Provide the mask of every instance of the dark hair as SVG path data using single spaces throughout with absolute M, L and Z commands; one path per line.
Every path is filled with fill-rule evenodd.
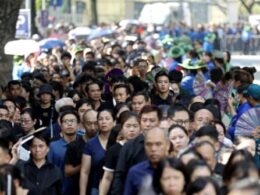
M 211 98 L 213 99 L 210 99 L 204 103 L 204 109 L 206 109 L 212 113 L 214 118 L 214 119 L 219 120 L 221 120 L 222 119 L 220 106 L 219 101 L 215 99 Z
M 191 195 L 197 193 L 198 193 L 204 189 L 209 183 L 213 185 L 214 188 L 217 195 L 220 195 L 221 193 L 220 188 L 216 182 L 212 178 L 208 177 L 202 177 L 198 178 L 193 182 L 188 185 L 186 192 L 187 195 Z
M 161 111 L 157 106 L 153 105 L 145 105 L 140 112 L 139 117 L 140 115 L 140 119 L 142 115 L 148 113 L 152 112 L 156 112 L 158 117 L 159 121 L 162 119 L 162 115 Z
M 204 107 L 204 103 L 200 102 L 195 102 L 191 104 L 190 104 L 189 108 L 191 115 L 191 116 L 192 121 L 194 117 L 194 113 L 203 108 Z
M 254 73 L 257 72 L 256 68 L 254 67 L 243 67 L 242 70 L 244 70 L 250 74 L 253 80 L 254 80 Z
M 8 89 L 10 89 L 12 85 L 17 85 L 21 86 L 21 82 L 18 80 L 13 80 L 9 81 L 7 85 Z
M 116 119 L 115 116 L 114 112 L 112 110 L 108 109 L 104 109 L 100 111 L 99 111 L 97 115 L 97 120 L 99 118 L 101 113 L 103 112 L 107 112 L 110 113 L 110 114 L 112 117 L 114 121 Z
M 254 162 L 254 158 L 253 157 L 249 151 L 244 149 L 240 149 L 242 150 L 234 150 L 231 154 L 227 163 L 224 168 L 223 175 L 223 180 L 225 183 L 229 181 L 230 179 L 230 170 L 232 167 L 234 163 L 233 160 L 238 156 L 242 156 L 243 158 L 243 160 L 250 161 Z
M 0 122 L 0 138 L 3 139 L 8 140 L 10 142 L 14 142 L 14 130 L 12 126 L 12 123 L 9 121 L 1 119 Z
M 137 120 L 138 122 L 139 120 L 139 118 L 138 114 L 134 113 L 136 112 L 129 111 L 125 111 L 121 113 L 119 119 L 119 123 L 121 126 L 122 127 L 126 121 L 130 119 L 131 118 L 136 118 Z
M 162 176 L 164 169 L 167 167 L 180 171 L 184 175 L 185 181 L 186 184 L 184 185 L 183 190 L 185 189 L 185 185 L 187 184 L 187 176 L 185 167 L 181 161 L 179 160 L 180 159 L 167 157 L 163 159 L 158 163 L 157 167 L 154 172 L 153 177 L 153 187 L 156 193 L 163 193 L 162 188 L 160 182 L 160 180 Z
M 233 79 L 236 81 L 240 81 L 241 83 L 241 85 L 250 84 L 252 84 L 253 80 L 251 74 L 244 70 L 236 70 L 235 72 L 234 70 Z
M 127 107 L 130 111 L 130 108 L 128 104 L 124 102 L 119 102 L 115 107 L 115 114 L 118 114 L 119 110 L 123 108 L 123 107 Z
M 174 130 L 175 128 L 179 128 L 180 129 L 188 136 L 188 132 L 185 127 L 182 126 L 177 124 L 174 124 L 170 126 L 168 130 L 169 135 L 170 133 L 170 132 Z
M 183 77 L 183 75 L 181 71 L 175 70 L 173 70 L 169 72 L 169 79 L 171 83 L 180 83 Z
M 134 92 L 139 92 L 144 91 L 149 89 L 149 85 L 144 81 L 141 80 L 140 77 L 136 76 L 130 76 L 128 79 L 128 83 L 132 85 L 134 90 Z
M 184 150 L 180 152 L 179 157 L 179 158 L 181 161 L 182 157 L 188 154 L 192 154 L 199 160 L 203 159 L 200 153 L 199 153 L 195 150 L 193 149 L 195 148 L 188 148 L 184 149 Z
M 123 75 L 112 75 L 111 78 L 111 80 L 109 80 L 109 84 L 112 85 L 116 83 L 121 83 L 128 84 L 128 79 Z
M 67 110 L 63 112 L 61 112 L 60 117 L 60 122 L 61 124 L 63 119 L 66 115 L 70 114 L 74 115 L 76 117 L 78 124 L 80 121 L 80 119 L 78 113 L 74 110 L 68 110 L 70 109 Z
M 7 107 L 8 106 L 2 105 L 0 103 L 0 109 L 3 109 L 8 111 L 9 114 L 9 111 Z
M 168 110 L 168 117 L 173 117 L 175 116 L 177 112 L 179 112 L 183 111 L 188 113 L 190 119 L 190 114 L 188 110 L 183 104 L 177 103 L 176 104 L 170 105 L 169 109 Z
M 159 71 L 155 76 L 155 79 L 154 80 L 156 83 L 159 78 L 160 77 L 164 76 L 168 78 L 169 82 L 170 80 L 169 76 L 167 72 L 163 70 Z
M 94 61 L 88 61 L 88 62 L 84 64 L 82 68 L 82 72 L 90 71 L 94 72 L 95 75 L 96 72 L 96 68 L 95 68 L 97 65 L 98 64 Z
M 80 100 L 76 102 L 76 107 L 75 107 L 77 111 L 78 111 L 81 106 L 85 104 L 90 105 L 91 105 L 92 108 L 94 108 L 93 103 L 89 100 L 87 98 L 84 98 L 80 99 Z
M 67 58 L 71 59 L 72 57 L 70 53 L 65 51 L 65 52 L 62 53 L 60 58 L 61 60 L 65 58 Z
M 147 60 L 140 58 L 136 58 L 138 59 L 134 60 L 134 66 L 139 66 L 139 63 L 144 62 L 147 64 L 148 67 L 148 63 Z
M 216 68 L 212 68 L 214 69 L 210 70 L 210 78 L 213 83 L 218 83 L 223 78 L 224 74 L 222 69 L 218 67 Z
M 202 167 L 206 167 L 212 175 L 211 167 L 210 169 L 209 165 L 203 160 L 199 159 L 200 160 L 196 159 L 191 159 L 193 160 L 190 160 L 186 166 L 187 174 L 188 172 L 188 177 L 190 180 L 191 181 L 192 174 L 193 174 L 196 169 Z
M 119 84 L 115 86 L 113 90 L 114 94 L 116 90 L 120 88 L 125 88 L 127 94 L 131 95 L 131 91 L 128 85 L 126 84 Z
M 199 129 L 196 131 L 195 136 L 195 137 L 199 137 L 208 136 L 215 142 L 219 141 L 218 140 L 218 131 L 215 129 L 217 128 L 212 125 L 206 125 L 204 126 L 203 126 Z
M 131 99 L 132 99 L 137 96 L 143 96 L 144 97 L 146 102 L 148 102 L 150 99 L 149 95 L 144 91 L 140 91 L 138 92 L 137 92 L 133 94 Z
M 0 148 L 5 152 L 3 153 L 9 154 L 9 140 L 8 140 L 1 138 L 0 139 Z
M 107 150 L 111 147 L 117 143 L 117 139 L 119 134 L 121 130 L 121 126 L 119 125 L 115 125 L 112 129 L 110 134 L 108 140 L 106 148 Z
M 31 108 L 26 108 L 21 111 L 21 115 L 25 114 L 25 113 L 29 114 L 32 120 L 35 120 L 36 119 L 36 115 L 33 109 Z
M 2 99 L 2 104 L 4 104 L 6 102 L 12 102 L 16 108 L 16 103 L 14 99 L 10 98 L 8 98 L 3 100 Z
M 217 125 L 218 124 L 219 125 L 223 128 L 224 132 L 224 134 L 225 136 L 227 131 L 226 127 L 222 121 L 218 120 L 214 120 L 212 121 L 212 125 L 214 125 L 217 130 L 216 124 Z
M 31 146 L 33 142 L 34 139 L 36 138 L 44 142 L 44 144 L 45 142 L 48 147 L 50 143 L 50 141 L 49 137 L 46 133 L 42 131 L 40 132 L 34 133 L 34 135 L 33 139 L 28 142 L 29 146 Z
M 63 96 L 64 90 L 62 84 L 56 81 L 51 81 L 50 84 L 52 86 L 53 90 L 60 92 L 59 93 L 60 98 L 64 97 Z
M 223 174 L 223 180 L 227 186 L 228 185 L 229 185 L 233 177 L 237 177 L 238 181 L 239 180 L 249 177 L 250 171 L 252 171 L 252 170 L 257 173 L 258 173 L 259 176 L 259 171 L 254 161 L 249 160 L 246 159 L 242 160 L 241 160 L 230 165 L 229 170 L 226 170 L 226 168 Z M 225 171 L 228 171 L 228 173 L 226 172 Z
M 26 107 L 27 103 L 26 99 L 24 97 L 20 96 L 16 96 L 14 99 L 15 101 L 16 107 L 20 110 L 24 109 Z
M 85 90 L 88 94 L 89 88 L 90 86 L 95 84 L 98 85 L 99 89 L 102 90 L 103 86 L 102 81 L 101 81 L 97 79 L 94 80 L 86 85 Z
M 78 91 L 73 89 L 74 90 L 71 90 L 69 91 L 67 96 L 71 98 L 73 98 L 73 96 L 78 95 L 80 99 L 83 98 L 83 95 L 79 92 Z

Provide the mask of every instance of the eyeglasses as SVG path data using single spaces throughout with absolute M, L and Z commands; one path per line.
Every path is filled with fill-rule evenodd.
M 77 119 L 66 119 L 61 122 L 64 123 L 68 125 L 69 124 L 76 124 L 77 123 Z
M 171 118 L 171 120 L 175 122 L 177 124 L 182 126 L 189 123 L 190 122 L 189 118 L 188 120 L 175 120 Z

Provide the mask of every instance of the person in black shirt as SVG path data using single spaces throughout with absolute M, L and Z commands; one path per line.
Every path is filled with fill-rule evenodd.
M 11 161 L 12 164 L 16 163 L 25 177 L 24 187 L 29 190 L 29 195 L 57 195 L 61 194 L 61 189 L 62 175 L 60 170 L 54 165 L 49 162 L 46 158 L 47 154 L 49 150 L 49 142 L 47 138 L 43 136 L 42 132 L 36 132 L 32 141 L 28 144 L 30 145 L 31 157 L 28 161 L 18 161 L 18 157 L 17 152 L 18 144 L 15 144 L 12 150 L 13 158 Z
M 36 114 L 36 118 L 40 120 L 42 124 L 37 124 L 41 127 L 44 126 L 48 127 L 51 123 L 55 123 L 58 117 L 58 113 L 55 110 L 52 101 L 54 101 L 54 96 L 52 92 L 52 86 L 48 84 L 44 84 L 40 86 L 39 91 L 37 95 L 39 98 L 39 105 L 35 106 L 34 109 L 34 110 Z
M 140 126 L 138 116 L 136 113 L 130 111 L 126 111 L 122 112 L 119 118 L 120 126 L 121 124 L 121 129 L 119 135 L 120 136 L 122 136 L 122 140 L 121 140 L 116 144 L 107 149 L 105 163 L 103 167 L 104 171 L 104 172 L 99 188 L 99 193 L 100 195 L 104 195 L 108 194 L 109 190 L 110 187 L 112 182 L 114 170 L 115 170 L 116 166 L 119 156 L 120 151 L 123 146 L 123 144 L 139 135 L 140 133 Z
M 124 185 L 129 169 L 134 165 L 147 159 L 145 154 L 144 147 L 144 134 L 145 134 L 151 129 L 155 127 L 158 127 L 162 116 L 160 109 L 156 106 L 152 105 L 147 105 L 145 106 L 144 106 L 140 113 L 140 124 L 143 134 L 140 135 L 132 140 L 128 142 L 123 146 L 119 156 L 116 168 L 114 174 L 114 179 L 112 184 L 111 193 L 111 194 L 115 195 L 119 195 L 123 194 L 124 189 Z
M 155 94 L 151 94 L 151 103 L 155 105 L 171 105 L 173 101 L 173 94 L 175 94 L 171 91 L 170 90 L 170 84 L 169 75 L 164 71 L 159 71 L 155 76 L 155 82 L 156 90 Z

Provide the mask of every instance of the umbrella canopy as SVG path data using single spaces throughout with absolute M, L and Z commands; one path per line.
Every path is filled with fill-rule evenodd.
M 11 41 L 6 44 L 4 48 L 5 54 L 10 55 L 27 55 L 31 53 L 34 53 L 40 50 L 39 44 L 35 41 L 33 40 L 29 40 L 29 39 L 27 40 L 17 40 Z
M 77 28 L 73 29 L 68 33 L 69 37 L 87 36 L 91 34 L 92 30 L 91 28 L 87 27 L 75 27 Z
M 114 32 L 113 30 L 106 28 L 98 28 L 94 30 L 93 30 L 89 37 L 87 38 L 90 40 L 102 37 L 108 36 L 113 34 Z
M 51 49 L 57 47 L 61 47 L 65 46 L 65 44 L 63 40 L 55 38 L 46 38 L 48 39 L 44 39 L 39 42 L 40 48 L 43 49 Z

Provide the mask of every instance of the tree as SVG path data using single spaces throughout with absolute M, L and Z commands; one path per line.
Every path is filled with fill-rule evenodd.
M 18 18 L 19 12 L 20 7 L 23 2 L 23 0 L 0 0 L 0 52 L 0 83 L 1 85 L 5 85 L 12 77 L 12 56 L 5 55 L 4 52 L 4 47 L 8 41 L 12 41 L 15 37 L 16 29 L 16 23 Z
M 241 4 L 246 10 L 248 14 L 252 14 L 253 12 L 253 7 L 258 4 L 259 5 L 260 5 L 260 1 L 258 0 L 240 0 Z

